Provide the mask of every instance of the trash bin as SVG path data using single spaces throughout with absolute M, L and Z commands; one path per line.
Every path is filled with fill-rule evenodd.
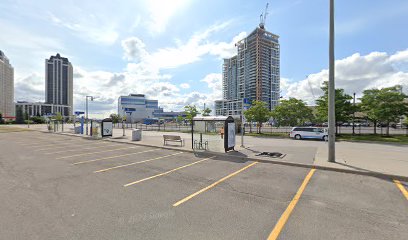
M 132 129 L 132 141 L 141 141 L 142 137 L 142 133 L 141 129 Z
M 76 126 L 75 129 L 75 134 L 81 134 L 81 126 Z

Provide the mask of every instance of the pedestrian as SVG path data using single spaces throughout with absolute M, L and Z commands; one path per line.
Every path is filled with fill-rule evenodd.
M 225 128 L 221 127 L 220 132 L 219 130 L 221 137 L 221 139 L 223 139 L 224 133 L 224 129 Z

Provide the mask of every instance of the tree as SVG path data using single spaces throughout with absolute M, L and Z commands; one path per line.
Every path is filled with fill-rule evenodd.
M 350 117 L 354 111 L 354 108 L 350 101 L 352 97 L 344 92 L 344 89 L 335 89 L 335 111 L 336 127 L 339 124 L 337 123 L 349 121 Z M 316 118 L 321 122 L 326 122 L 328 119 L 328 83 L 326 80 L 321 88 L 325 94 L 316 100 L 317 108 Z M 336 128 L 336 135 L 337 133 L 337 127 Z
M 184 117 L 180 115 L 179 116 L 178 115 L 176 119 L 178 124 L 180 124 L 184 121 Z
M 374 134 L 377 134 L 376 130 L 377 126 L 377 122 L 379 121 L 379 115 L 377 106 L 378 102 L 378 98 L 379 92 L 381 90 L 375 89 L 369 89 L 371 90 L 367 90 L 363 91 L 363 96 L 364 97 L 360 98 L 361 102 L 360 107 L 362 111 L 366 114 L 368 119 L 374 123 Z
M 63 117 L 61 113 L 59 112 L 57 112 L 55 117 L 53 118 L 57 121 L 62 121 L 63 119 Z
M 408 96 L 401 92 L 401 86 L 397 85 L 397 86 L 387 88 L 379 89 L 373 89 L 364 91 L 364 95 L 361 100 L 362 102 L 362 108 L 370 117 L 387 125 L 386 134 L 388 137 L 389 133 L 389 126 L 391 122 L 397 122 L 401 116 L 408 114 L 408 103 L 404 101 Z
M 407 116 L 406 114 L 404 123 L 406 130 L 406 136 L 408 136 L 408 115 Z
M 249 111 L 244 111 L 243 113 L 245 117 L 246 121 L 247 122 L 251 123 L 249 124 L 250 128 L 250 133 L 252 133 L 252 123 L 254 120 L 253 112 L 251 111 L 247 112 Z
M 120 116 L 117 114 L 114 113 L 110 114 L 110 116 L 111 120 L 112 118 L 112 123 L 115 124 L 119 122 L 120 120 Z
M 193 118 L 197 116 L 199 112 L 199 111 L 195 105 L 188 105 L 184 107 L 186 115 L 186 119 L 192 124 Z
M 34 123 L 37 124 L 41 124 L 45 123 L 45 119 L 43 117 L 39 116 L 34 116 L 33 118 L 32 116 L 30 120 Z
M 22 106 L 17 106 L 16 109 L 16 124 L 23 124 L 24 122 L 24 116 Z
M 294 98 L 289 98 L 289 100 L 281 100 L 279 105 L 275 107 L 275 108 L 272 112 L 272 116 L 276 121 L 278 126 L 296 126 L 303 125 L 307 121 L 312 121 L 313 117 L 312 109 L 306 106 L 305 102 L 301 100 Z
M 248 119 L 252 119 L 252 120 L 257 122 L 257 133 L 261 133 L 261 131 L 262 123 L 268 121 L 271 116 L 271 113 L 267 107 L 265 102 L 261 101 L 254 101 L 253 100 L 252 105 L 249 109 L 244 112 L 245 117 Z
M 210 113 L 213 111 L 209 108 L 206 108 L 202 110 L 202 116 L 210 116 Z

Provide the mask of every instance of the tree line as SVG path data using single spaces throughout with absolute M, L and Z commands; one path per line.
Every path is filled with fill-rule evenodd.
M 376 128 L 377 124 L 383 124 L 387 126 L 386 134 L 389 135 L 389 129 L 390 123 L 397 123 L 403 115 L 407 117 L 405 123 L 408 128 L 408 95 L 404 94 L 400 85 L 379 89 L 371 89 L 363 91 L 363 96 L 359 99 L 360 103 L 357 105 L 352 104 L 353 97 L 345 92 L 344 89 L 335 89 L 335 114 L 337 126 L 341 123 L 351 121 L 354 112 L 361 112 L 365 114 L 367 120 L 371 121 L 374 125 L 374 134 L 376 134 Z M 312 108 L 307 106 L 305 102 L 299 99 L 294 98 L 290 98 L 286 100 L 281 100 L 279 105 L 275 107 L 274 111 L 269 111 L 265 103 L 260 101 L 253 101 L 251 107 L 243 113 L 248 122 L 257 122 L 257 132 L 261 133 L 262 124 L 270 119 L 274 120 L 275 126 L 300 126 L 306 123 L 322 123 L 328 121 L 328 83 L 324 82 L 322 88 L 324 94 L 316 100 L 316 108 L 314 112 Z

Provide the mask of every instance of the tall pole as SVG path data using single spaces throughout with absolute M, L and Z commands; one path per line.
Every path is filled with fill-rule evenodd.
M 242 99 L 241 112 L 241 147 L 244 148 L 244 126 L 245 122 L 244 113 L 244 98 Z
M 334 0 L 330 0 L 330 13 L 329 46 L 329 73 L 328 96 L 328 128 L 329 126 L 328 133 L 329 138 L 328 141 L 328 162 L 335 162 L 335 129 L 336 125 L 335 114 L 335 73 L 335 67 L 334 44 Z
M 353 123 L 352 128 L 352 134 L 355 135 L 355 110 L 356 112 L 355 105 L 355 99 L 356 93 L 353 93 L 353 114 L 352 125 Z
M 88 135 L 88 96 L 86 96 L 86 135 Z

